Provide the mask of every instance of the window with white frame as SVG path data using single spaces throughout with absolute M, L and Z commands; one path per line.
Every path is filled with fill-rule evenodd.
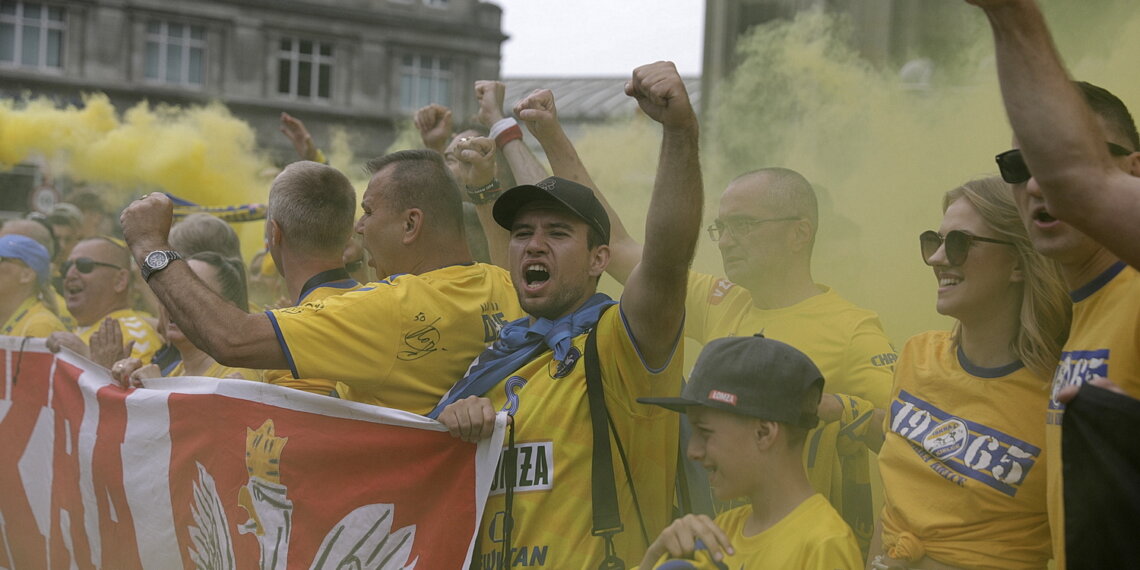
M 63 65 L 63 53 L 66 25 L 64 8 L 37 2 L 29 2 L 13 0 L 0 0 L 0 65 L 9 65 L 45 69 L 60 69 Z
M 413 55 L 404 55 L 402 59 L 400 81 L 400 105 L 403 110 L 414 110 L 432 103 L 436 103 L 446 106 L 451 106 L 452 62 L 447 58 L 435 56 Z
M 316 100 L 328 100 L 331 95 L 333 60 L 333 47 L 332 43 L 294 38 L 282 38 L 279 45 L 278 60 L 278 93 L 294 98 Z
M 150 81 L 180 85 L 201 86 L 204 80 L 206 43 L 206 32 L 203 26 L 163 21 L 149 21 L 147 27 L 145 61 L 145 78 Z

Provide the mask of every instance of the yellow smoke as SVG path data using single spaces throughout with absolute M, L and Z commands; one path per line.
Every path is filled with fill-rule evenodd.
M 53 177 L 63 175 L 104 188 L 106 202 L 113 207 L 124 204 L 134 195 L 145 191 L 162 190 L 203 205 L 227 205 L 266 201 L 269 179 L 262 174 L 271 164 L 256 147 L 255 133 L 247 123 L 234 117 L 220 104 L 182 108 L 170 106 L 151 107 L 143 101 L 120 115 L 104 94 L 86 96 L 82 107 L 60 106 L 44 98 L 23 102 L 0 100 L 0 168 L 6 168 L 33 157 L 43 156 Z M 255 250 L 262 244 L 260 223 L 235 224 L 249 250 Z
M 998 89 L 990 31 L 982 12 L 962 3 L 960 12 L 953 12 L 955 36 L 941 46 L 943 53 L 922 54 L 936 61 L 933 85 L 924 90 L 903 85 L 894 70 L 876 69 L 845 46 L 843 23 L 822 13 L 804 13 L 793 21 L 758 26 L 739 43 L 739 67 L 720 88 L 702 121 L 702 156 L 706 193 L 705 222 L 714 219 L 721 191 L 737 174 L 768 166 L 784 166 L 801 172 L 817 187 L 821 213 L 813 270 L 816 281 L 832 286 L 855 303 L 878 312 L 896 348 L 917 331 L 950 327 L 951 321 L 934 312 L 936 284 L 930 270 L 920 260 L 917 235 L 940 224 L 942 194 L 967 180 L 996 171 L 993 155 L 1010 147 L 1010 132 Z M 1088 6 L 1057 1 L 1045 3 L 1046 13 L 1057 30 L 1058 44 L 1075 77 L 1107 87 L 1135 108 L 1140 100 L 1140 84 L 1125 74 L 1140 46 L 1140 14 L 1120 2 L 1108 2 L 1094 15 L 1086 14 Z M 586 129 L 576 142 L 584 160 L 634 236 L 642 236 L 659 136 L 655 124 L 636 120 Z M 694 266 L 701 271 L 724 274 L 716 245 L 703 236 Z

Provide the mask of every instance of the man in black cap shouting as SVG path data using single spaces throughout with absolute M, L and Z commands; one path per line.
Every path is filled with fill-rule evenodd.
M 506 325 L 498 341 L 477 359 L 467 374 L 433 412 L 457 437 L 473 441 L 490 434 L 496 410 L 511 413 L 516 442 L 494 479 L 479 533 L 476 567 L 493 568 L 528 565 L 562 568 L 595 567 L 604 560 L 610 569 L 620 560 L 635 561 L 670 519 L 677 454 L 678 417 L 658 408 L 636 404 L 636 397 L 676 394 L 683 360 L 680 344 L 687 271 L 697 242 L 703 199 L 698 154 L 698 123 L 683 84 L 672 63 L 660 62 L 636 69 L 625 90 L 649 117 L 663 125 L 661 155 L 648 216 L 644 255 L 630 277 L 618 305 L 595 289 L 609 262 L 610 218 L 588 187 L 560 178 L 549 178 L 537 184 L 513 188 L 500 196 L 493 209 L 495 221 L 509 231 L 510 272 L 520 303 L 529 316 Z M 596 461 L 586 377 L 597 377 L 614 436 L 612 461 Z M 611 463 L 616 500 L 591 500 L 592 468 Z M 594 510 L 617 507 L 621 523 L 601 530 L 592 523 Z M 600 368 L 600 375 L 586 374 L 593 362 Z M 591 335 L 596 342 L 596 354 L 587 349 Z M 600 439 L 609 444 L 607 429 Z
M 703 349 L 680 398 L 641 398 L 637 401 L 684 413 L 694 430 L 686 454 L 707 469 L 712 490 L 720 501 L 746 497 L 751 503 L 725 512 L 713 521 L 703 515 L 686 515 L 667 528 L 648 549 L 640 567 L 646 570 L 666 558 L 693 558 L 693 563 L 665 562 L 667 568 L 746 567 L 816 569 L 862 569 L 862 557 L 852 531 L 825 498 L 812 490 L 801 459 L 806 433 L 818 423 L 817 409 L 825 379 L 808 356 L 787 344 L 758 336 L 715 339 Z

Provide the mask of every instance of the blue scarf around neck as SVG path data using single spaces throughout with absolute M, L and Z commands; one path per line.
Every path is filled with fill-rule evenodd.
M 427 416 L 435 420 L 447 405 L 472 395 L 482 396 L 502 380 L 548 349 L 553 351 L 554 360 L 562 362 L 569 353 L 573 339 L 595 327 L 602 313 L 616 302 L 603 293 L 596 293 L 575 311 L 554 321 L 543 318 L 537 319 L 533 324 L 529 324 L 529 317 L 520 318 L 505 325 L 500 332 L 499 338 L 474 360 L 464 377 L 456 383 Z

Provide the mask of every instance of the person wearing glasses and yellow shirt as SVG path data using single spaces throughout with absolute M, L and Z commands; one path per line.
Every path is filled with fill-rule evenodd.
M 76 244 L 61 268 L 64 300 L 69 311 L 78 324 L 75 333 L 84 346 L 89 346 L 92 337 L 106 320 L 113 320 L 119 325 L 123 343 L 133 343 L 130 356 L 148 364 L 163 342 L 151 323 L 153 316 L 130 309 L 130 255 L 126 248 L 110 238 L 99 237 L 84 240 Z M 60 339 L 59 344 L 82 350 L 70 339 Z M 107 367 L 119 358 L 111 358 L 109 362 L 100 362 Z
M 45 286 L 50 278 L 50 256 L 46 248 L 29 237 L 16 234 L 0 235 L 0 335 L 22 337 L 26 336 L 44 338 L 57 331 L 66 331 L 66 327 L 46 305 L 41 297 L 42 293 L 51 294 L 50 288 Z
M 972 181 L 944 195 L 942 227 L 920 234 L 922 260 L 932 268 L 938 288 L 936 310 L 957 320 L 952 330 L 923 332 L 907 341 L 896 364 L 895 385 L 885 425 L 886 432 L 879 458 L 885 496 L 880 541 L 873 542 L 869 568 L 974 568 L 1043 569 L 1052 555 L 1046 505 L 1047 462 L 1055 461 L 1045 450 L 1045 407 L 1050 395 L 1046 388 L 1067 335 L 1071 308 L 1057 263 L 1035 252 L 1016 208 L 1010 187 L 996 176 Z

